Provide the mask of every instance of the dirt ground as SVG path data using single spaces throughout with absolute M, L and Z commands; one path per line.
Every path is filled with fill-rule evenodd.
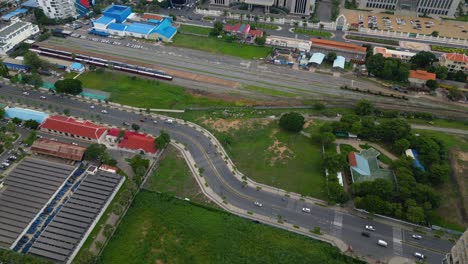
M 279 129 L 274 129 L 271 134 L 270 137 L 273 139 L 273 143 L 268 147 L 267 152 L 275 154 L 271 157 L 270 162 L 270 166 L 274 166 L 276 162 L 281 162 L 284 164 L 290 159 L 294 158 L 294 152 L 277 139 L 275 135 L 279 132 Z
M 444 214 L 450 213 L 452 215 L 451 219 L 458 224 L 464 226 L 468 225 L 468 160 L 468 152 L 456 151 L 451 151 L 450 155 L 451 161 L 451 165 L 453 172 L 451 179 L 450 178 L 451 183 L 449 187 L 456 188 L 459 190 L 449 190 L 449 192 L 460 193 L 451 199 L 449 197 L 450 203 L 445 203 L 452 207 L 451 210 L 445 210 L 444 208 L 440 208 Z
M 364 27 L 367 27 L 367 19 L 368 15 L 373 15 L 377 17 L 378 29 L 384 29 L 382 17 L 389 17 L 393 27 L 392 31 L 405 32 L 424 34 L 430 34 L 434 31 L 438 31 L 440 36 L 457 38 L 468 39 L 468 33 L 461 32 L 464 30 L 468 30 L 468 23 L 460 21 L 443 20 L 439 18 L 424 18 L 413 16 L 401 16 L 382 13 L 375 13 L 373 12 L 342 9 L 341 13 L 345 15 L 349 24 L 358 22 L 359 15 L 363 16 Z M 422 27 L 421 29 L 413 29 L 410 20 L 419 20 Z M 404 19 L 407 25 L 398 25 L 396 22 L 396 18 Z M 425 22 L 432 22 L 435 24 L 430 28 L 425 27 Z
M 268 125 L 272 120 L 268 119 L 234 119 L 226 120 L 228 119 L 217 119 L 215 120 L 211 118 L 209 118 L 204 120 L 203 119 L 202 123 L 208 125 L 215 130 L 219 132 L 227 132 L 232 129 L 237 130 L 241 128 L 249 127 L 252 126 L 255 122 L 255 124 L 259 124 L 262 126 Z

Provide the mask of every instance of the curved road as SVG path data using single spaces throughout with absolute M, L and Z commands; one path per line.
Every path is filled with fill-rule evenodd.
M 290 198 L 285 198 L 283 194 L 264 191 L 258 191 L 252 186 L 245 186 L 234 176 L 217 150 L 206 135 L 192 127 L 179 123 L 168 124 L 160 120 L 157 125 L 151 122 L 140 123 L 141 127 L 145 132 L 157 135 L 161 129 L 167 131 L 173 139 L 185 145 L 199 167 L 204 169 L 203 176 L 215 193 L 232 205 L 244 210 L 275 219 L 280 215 L 284 221 L 309 229 L 319 226 L 321 230 L 342 240 L 353 248 L 356 253 L 380 260 L 387 260 L 393 256 L 404 256 L 412 259 L 414 252 L 420 252 L 427 256 L 427 263 L 440 263 L 444 253 L 452 247 L 450 242 L 429 237 L 425 237 L 421 240 L 411 240 L 411 232 L 397 226 L 393 226 L 370 220 L 364 219 L 345 213 Z M 71 115 L 89 119 L 91 115 L 100 115 L 102 122 L 115 126 L 121 126 L 123 122 L 133 123 L 142 118 L 140 114 L 132 113 L 110 108 L 106 106 L 96 106 L 96 109 L 91 110 L 88 103 L 65 98 L 55 95 L 48 95 L 46 100 L 39 99 L 41 93 L 37 91 L 29 91 L 29 96 L 22 95 L 21 89 L 4 85 L 0 90 L 3 99 L 15 102 L 20 102 L 29 105 L 42 105 L 42 108 L 47 109 L 49 105 L 60 112 L 66 108 L 70 109 Z M 369 239 L 360 235 L 364 226 L 371 224 L 377 229 Z M 384 248 L 377 245 L 377 239 L 382 239 L 388 242 L 388 247 Z M 304 207 L 311 208 L 311 213 L 304 213 L 300 210 Z M 255 206 L 253 201 L 259 201 L 264 205 L 261 207 Z M 108 114 L 100 114 L 101 109 L 106 109 Z

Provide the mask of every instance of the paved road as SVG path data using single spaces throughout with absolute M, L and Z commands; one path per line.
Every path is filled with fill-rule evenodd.
M 225 197 L 227 202 L 243 210 L 249 211 L 269 217 L 274 220 L 280 215 L 284 221 L 309 229 L 319 226 L 323 232 L 336 236 L 352 247 L 356 253 L 385 261 L 396 255 L 411 258 L 416 250 L 428 256 L 427 263 L 440 263 L 444 253 L 450 249 L 451 245 L 449 241 L 437 240 L 428 237 L 420 241 L 410 239 L 405 230 L 396 226 L 391 226 L 374 221 L 358 217 L 298 200 L 289 198 L 285 199 L 284 194 L 258 191 L 252 185 L 245 186 L 233 176 L 230 170 L 208 137 L 200 131 L 183 124 L 168 124 L 160 120 L 157 125 L 150 122 L 140 123 L 142 131 L 157 135 L 162 129 L 168 132 L 174 140 L 183 143 L 194 158 L 198 166 L 204 169 L 204 178 L 215 193 L 221 197 Z M 45 102 L 62 111 L 65 107 L 70 109 L 71 115 L 87 118 L 92 114 L 96 115 L 101 109 L 107 109 L 110 114 L 102 115 L 102 122 L 116 126 L 121 126 L 122 122 L 133 122 L 142 118 L 140 114 L 126 112 L 104 106 L 100 106 L 93 110 L 89 109 L 89 104 L 82 102 L 50 95 Z M 15 101 L 20 100 L 29 104 L 44 104 L 44 101 L 39 99 L 39 92 L 31 91 L 29 96 L 22 95 L 21 90 L 4 85 L 1 91 L 5 98 Z M 378 230 L 373 233 L 371 238 L 361 237 L 364 225 L 373 225 Z M 376 243 L 377 239 L 383 239 L 389 243 L 387 248 L 379 247 Z M 311 208 L 312 213 L 308 214 L 301 212 L 302 206 Z M 254 200 L 263 203 L 262 207 L 254 206 Z

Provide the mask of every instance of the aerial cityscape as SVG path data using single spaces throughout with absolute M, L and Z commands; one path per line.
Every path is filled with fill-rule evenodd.
M 417 263 L 468 264 L 468 0 L 145 0 L 1 0 L 0 11 L 0 263 L 62 264 L 231 263 L 379 263 L 398 264 Z

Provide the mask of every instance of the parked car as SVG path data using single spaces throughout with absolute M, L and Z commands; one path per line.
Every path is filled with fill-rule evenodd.
M 423 253 L 415 252 L 414 255 L 416 258 L 421 259 L 421 260 L 425 258 L 425 255 L 421 254 Z
M 377 243 L 378 245 L 383 247 L 387 247 L 387 245 L 388 245 L 386 241 L 382 240 L 378 240 Z
M 28 96 L 29 94 L 29 93 L 25 91 L 26 92 L 21 93 L 24 95 Z
M 169 124 L 173 124 L 174 122 L 174 120 L 172 119 L 166 119 L 165 122 Z
M 156 124 L 159 122 L 156 120 L 154 120 L 153 123 Z
M 106 110 L 101 110 L 101 113 L 106 114 L 108 114 L 108 111 Z
M 93 105 L 91 105 L 90 108 L 93 109 L 96 107 Z
M 47 98 L 44 96 L 40 96 L 40 100 L 41 99 L 45 100 Z
M 13 161 L 13 160 L 17 160 L 17 157 L 13 155 L 12 155 L 8 157 L 8 160 Z
M 413 234 L 412 237 L 413 239 L 417 239 L 418 240 L 422 239 L 422 236 L 421 235 Z
M 304 207 L 303 209 L 302 207 L 302 212 L 309 213 L 311 212 L 310 208 L 308 208 Z
M 254 204 L 259 207 L 262 207 L 262 203 L 258 202 L 260 201 L 255 201 Z
M 370 225 L 366 225 L 365 228 L 366 230 L 375 231 L 375 228 L 374 227 Z
M 78 146 L 78 144 L 74 142 L 71 142 L 72 145 L 77 146 Z

